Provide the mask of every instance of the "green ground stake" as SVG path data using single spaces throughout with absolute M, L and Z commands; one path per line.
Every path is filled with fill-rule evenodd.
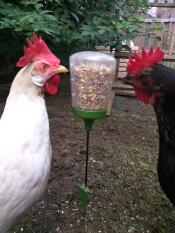
M 79 194 L 81 202 L 81 206 L 83 213 L 85 213 L 88 205 L 88 195 L 89 191 L 88 187 L 83 184 L 84 185 L 79 185 L 77 186 L 77 190 Z
M 89 190 L 87 186 L 88 178 L 88 168 L 89 152 L 89 135 L 90 131 L 92 128 L 93 120 L 86 120 L 88 119 L 84 120 L 85 124 L 85 128 L 87 133 L 86 150 L 86 159 L 85 174 L 85 178 L 84 183 L 83 185 L 79 185 L 78 188 L 78 192 L 80 196 L 81 206 L 82 210 L 85 215 L 88 204 L 88 196 Z
M 87 185 L 88 179 L 88 169 L 89 151 L 89 136 L 91 129 L 92 131 L 92 126 L 95 120 L 96 119 L 105 117 L 107 111 L 102 109 L 102 110 L 93 111 L 83 110 L 78 108 L 72 107 L 72 110 L 75 115 L 80 118 L 84 120 L 85 126 L 85 130 L 87 134 L 86 149 L 86 160 L 85 173 L 85 177 L 84 184 L 82 185 L 78 185 L 77 190 L 80 197 L 81 204 L 81 208 L 84 214 L 86 213 L 86 211 L 88 204 L 88 196 L 89 190 Z

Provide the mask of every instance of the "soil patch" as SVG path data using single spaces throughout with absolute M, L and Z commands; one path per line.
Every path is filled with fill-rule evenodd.
M 97 120 L 90 135 L 90 151 L 89 174 L 88 181 L 90 192 L 89 199 L 89 203 L 86 216 L 84 217 L 79 210 L 79 198 L 76 191 L 76 184 L 82 184 L 84 180 L 85 152 L 85 145 L 86 137 L 82 120 L 75 118 L 70 110 L 70 99 L 69 95 L 59 95 L 56 97 L 47 97 L 47 105 L 50 122 L 51 138 L 53 149 L 52 167 L 49 182 L 46 191 L 42 197 L 20 220 L 11 232 L 40 233 L 130 233 L 138 232 L 139 233 L 146 233 L 150 232 L 155 233 L 175 233 L 175 216 L 174 209 L 164 195 L 158 183 L 156 169 L 158 149 L 158 140 L 157 125 L 154 113 L 151 106 L 145 106 L 133 98 L 116 97 L 113 110 L 111 116 L 101 120 Z M 5 96 L 0 101 L 1 113 L 5 102 Z

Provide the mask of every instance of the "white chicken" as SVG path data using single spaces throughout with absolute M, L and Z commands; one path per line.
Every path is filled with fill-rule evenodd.
M 16 218 L 20 215 L 36 200 L 37 200 L 44 190 L 46 186 L 50 169 L 51 155 L 51 147 L 49 133 L 49 125 L 47 112 L 43 95 L 43 90 L 51 94 L 56 94 L 59 82 L 59 76 L 56 74 L 62 72 L 67 72 L 66 68 L 60 65 L 60 61 L 49 49 L 43 40 L 34 33 L 33 41 L 27 40 L 27 47 L 24 48 L 24 55 L 17 63 L 17 67 L 23 67 L 16 76 L 12 84 L 9 95 L 7 99 L 5 108 L 0 121 L 0 233 L 6 233 Z

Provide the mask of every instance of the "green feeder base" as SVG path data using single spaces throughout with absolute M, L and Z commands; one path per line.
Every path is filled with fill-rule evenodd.
M 100 118 L 102 118 L 106 116 L 107 110 L 102 109 L 102 110 L 91 111 L 87 110 L 83 110 L 79 108 L 72 107 L 72 110 L 75 115 L 80 118 L 86 119 L 90 119 L 94 120 Z
M 95 111 L 83 110 L 79 108 L 72 107 L 72 111 L 74 114 L 76 116 L 83 119 L 85 123 L 85 129 L 86 131 L 90 131 L 92 129 L 92 125 L 95 119 L 97 119 L 102 118 L 106 116 L 107 110 L 97 110 Z

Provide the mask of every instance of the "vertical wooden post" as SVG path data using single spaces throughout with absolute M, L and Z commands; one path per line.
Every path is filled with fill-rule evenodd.
M 173 24 L 173 29 L 171 41 L 169 50 L 169 54 L 173 54 L 173 52 L 175 41 L 175 22 L 171 23 Z
M 110 116 L 112 109 L 113 101 L 114 103 L 115 93 L 116 91 L 112 88 L 108 102 L 107 109 L 107 116 Z M 116 69 L 115 80 L 114 78 L 113 84 L 117 81 L 118 77 L 119 68 L 120 62 L 120 58 L 117 58 L 116 60 L 117 64 Z M 112 86 L 113 88 L 113 85 Z

